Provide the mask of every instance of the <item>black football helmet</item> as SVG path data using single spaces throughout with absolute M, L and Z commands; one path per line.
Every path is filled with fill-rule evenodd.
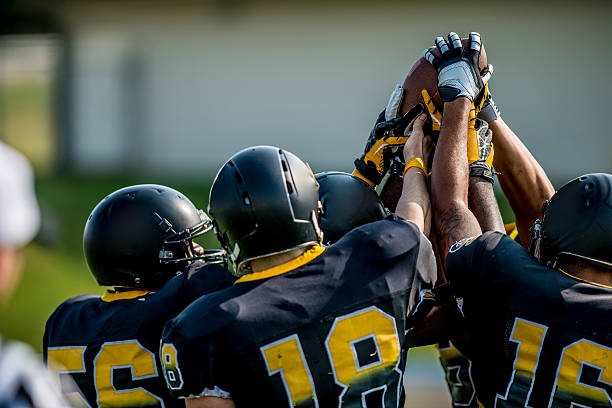
M 217 236 L 236 268 L 235 274 L 242 275 L 252 272 L 248 261 L 310 245 L 320 242 L 321 234 L 317 221 L 318 202 L 318 185 L 310 168 L 295 155 L 278 147 L 266 146 L 256 146 L 242 150 L 231 157 L 218 172 L 210 192 L 209 209 Z
M 86 223 L 83 239 L 84 254 L 88 265 L 99 285 L 156 290 L 181 271 L 191 260 L 202 259 L 210 263 L 225 263 L 224 250 L 209 250 L 199 255 L 195 252 L 192 239 L 212 229 L 212 221 L 202 210 L 198 210 L 187 197 L 175 190 L 165 186 L 149 184 L 129 186 L 116 191 L 105 198 L 94 208 Z
M 327 245 L 331 245 L 352 229 L 365 224 L 383 219 L 387 214 L 384 205 L 375 190 L 362 180 L 350 174 L 341 172 L 325 172 L 314 175 L 319 185 L 319 196 L 322 206 L 319 224 L 323 234 L 323 242 Z
M 572 180 L 559 189 L 545 206 L 544 216 L 541 224 L 536 223 L 532 232 L 532 252 L 541 263 L 555 268 L 560 256 L 571 256 L 582 259 L 599 266 L 612 269 L 612 175 L 604 173 L 594 173 L 585 175 Z

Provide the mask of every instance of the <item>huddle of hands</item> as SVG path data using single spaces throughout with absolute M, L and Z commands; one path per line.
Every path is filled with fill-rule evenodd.
M 500 114 L 489 92 L 487 83 L 493 72 L 493 66 L 489 65 L 481 72 L 478 67 L 482 45 L 480 34 L 474 32 L 470 33 L 467 49 L 463 47 L 460 37 L 452 31 L 446 39 L 436 36 L 435 46 L 425 50 L 422 55 L 438 72 L 438 92 L 443 103 L 448 103 L 460 98 L 467 98 L 471 103 L 468 125 L 468 161 L 471 176 L 478 176 L 493 183 L 492 163 L 494 155 L 491 132 L 487 124 L 499 118 Z M 356 175 L 374 187 L 379 184 L 393 163 L 400 163 L 405 166 L 404 174 L 409 167 L 420 167 L 426 174 L 442 124 L 442 114 L 436 107 L 426 88 L 421 91 L 423 104 L 417 104 L 402 116 L 399 111 L 403 97 L 403 89 L 399 84 L 392 94 L 387 107 L 380 114 L 368 138 L 363 155 L 355 161 Z M 440 56 L 434 54 L 436 47 Z M 428 114 L 432 121 L 427 122 Z

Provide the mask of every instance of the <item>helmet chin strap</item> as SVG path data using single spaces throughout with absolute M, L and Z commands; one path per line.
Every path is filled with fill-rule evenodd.
M 319 225 L 317 215 L 315 210 L 311 214 L 311 218 L 314 229 L 317 236 L 318 243 L 321 244 L 323 243 L 323 233 Z M 322 208 L 321 202 L 319 200 L 318 204 L 318 208 Z
M 530 254 L 540 262 L 542 262 L 541 255 L 542 233 L 542 220 L 537 219 L 534 223 L 531 229 L 531 236 L 530 240 L 529 249 Z

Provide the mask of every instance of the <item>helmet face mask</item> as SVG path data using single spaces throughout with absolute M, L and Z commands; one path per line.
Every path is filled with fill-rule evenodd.
M 224 254 L 222 250 L 210 251 L 196 251 L 193 239 L 212 229 L 212 222 L 203 211 L 199 210 L 181 193 L 168 187 L 157 185 L 136 185 L 117 190 L 105 198 L 94 208 L 86 224 L 83 239 L 85 257 L 90 270 L 96 279 L 99 285 L 156 290 L 181 271 L 193 260 L 202 259 L 210 263 L 224 263 Z
M 242 275 L 252 272 L 249 265 L 250 261 L 290 251 L 297 248 L 307 247 L 321 242 L 320 231 L 316 219 L 319 206 L 318 195 L 318 185 L 309 167 L 296 156 L 291 153 L 276 147 L 268 146 L 255 146 L 241 151 L 232 156 L 219 171 L 211 189 L 209 204 L 209 212 L 214 221 L 213 225 L 218 238 L 236 268 L 236 275 Z
M 217 264 L 227 264 L 227 258 L 224 250 L 218 249 L 205 249 L 198 253 L 195 248 L 193 240 L 198 237 L 203 235 L 213 229 L 213 224 L 211 219 L 202 210 L 198 210 L 201 222 L 193 226 L 168 236 L 163 242 L 162 247 L 159 252 L 159 259 L 161 264 L 174 264 L 202 260 L 208 263 Z M 181 254 L 181 256 L 175 256 L 175 254 Z
M 598 267 L 612 269 L 612 175 L 603 173 L 583 175 L 563 185 L 544 207 L 544 216 L 539 229 L 536 221 L 532 233 L 532 244 L 529 249 L 539 262 L 547 266 L 556 267 L 561 257 L 571 257 L 588 262 Z

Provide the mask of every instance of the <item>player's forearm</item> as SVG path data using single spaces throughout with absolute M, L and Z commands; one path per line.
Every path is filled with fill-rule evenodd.
M 468 117 L 470 102 L 467 98 L 459 98 L 451 102 L 445 104 L 445 110 L 440 134 L 434 157 L 432 173 L 432 196 L 435 214 L 442 211 L 453 202 L 463 202 L 467 207 L 468 177 L 469 172 L 467 162 L 467 135 Z
M 434 158 L 432 174 L 432 195 L 433 217 L 439 242 L 439 246 L 443 265 L 449 249 L 454 243 L 466 237 L 480 235 L 480 229 L 477 221 L 469 210 L 467 203 L 468 182 L 467 141 L 467 131 L 470 102 L 467 98 L 459 98 L 449 103 L 446 103 L 440 135 Z
M 476 218 L 483 232 L 490 231 L 497 231 L 505 233 L 504 223 L 494 194 L 493 184 L 479 177 L 470 177 L 469 182 L 468 200 L 469 208 Z
M 405 173 L 403 184 L 402 194 L 396 208 L 396 213 L 403 218 L 413 221 L 427 237 L 430 231 L 431 211 L 431 207 L 429 195 L 426 182 L 426 176 L 420 168 L 412 168 Z
M 503 190 L 515 214 L 517 225 L 519 229 L 519 235 L 525 237 L 529 236 L 529 229 L 535 220 L 542 217 L 541 209 L 544 202 L 554 195 L 554 189 L 544 170 L 518 137 L 501 118 L 491 122 L 489 126 L 493 133 L 493 141 L 495 145 L 494 168 L 499 172 L 498 179 Z

